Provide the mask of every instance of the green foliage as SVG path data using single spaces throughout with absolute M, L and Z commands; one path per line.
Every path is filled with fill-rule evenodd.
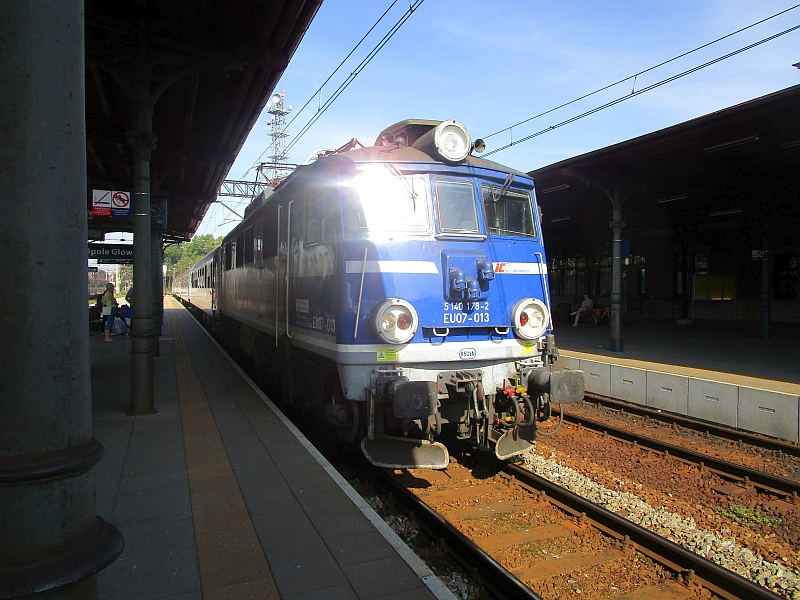
M 732 504 L 729 509 L 724 509 L 718 508 L 716 512 L 738 523 L 745 525 L 764 525 L 774 528 L 782 522 L 780 518 L 763 515 L 759 510 L 752 508 Z
M 129 264 L 119 265 L 119 279 L 117 289 L 118 294 L 124 296 L 132 285 L 133 277 L 133 265 Z
M 191 241 L 173 245 L 166 248 L 164 253 L 168 276 L 178 275 L 187 270 L 199 260 L 222 243 L 223 237 L 214 238 L 213 234 L 195 235 Z

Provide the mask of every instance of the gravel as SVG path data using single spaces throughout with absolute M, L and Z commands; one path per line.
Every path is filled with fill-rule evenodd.
M 384 515 L 384 504 L 381 498 L 377 496 L 365 497 L 365 501 L 375 510 L 401 539 L 414 549 L 413 543 L 420 532 L 418 527 L 404 515 L 388 514 Z M 483 597 L 479 587 L 471 584 L 464 574 L 456 571 L 450 571 L 443 573 L 433 565 L 428 562 L 428 566 L 434 570 L 439 578 L 454 595 L 461 600 L 478 600 Z
M 777 562 L 767 561 L 747 548 L 737 547 L 735 538 L 727 536 L 730 532 L 724 528 L 718 532 L 698 528 L 693 518 L 686 518 L 662 508 L 653 507 L 633 494 L 609 489 L 572 469 L 553 460 L 554 454 L 548 459 L 530 450 L 520 455 L 527 469 L 615 513 L 624 513 L 627 519 L 656 533 L 694 552 L 771 590 L 794 600 L 800 600 L 800 575 Z

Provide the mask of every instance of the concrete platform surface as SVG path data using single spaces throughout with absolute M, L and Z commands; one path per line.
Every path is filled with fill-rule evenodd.
M 125 537 L 125 548 L 119 559 L 98 575 L 98 599 L 167 598 L 176 600 L 205 599 L 407 599 L 454 598 L 444 585 L 236 366 L 178 303 L 168 297 L 159 357 L 154 359 L 157 415 L 129 417 L 131 346 L 128 337 L 109 343 L 96 333 L 91 336 L 94 433 L 107 449 L 104 457 L 95 468 L 97 513 L 118 527 Z
M 789 324 L 772 324 L 771 339 L 765 341 L 758 336 L 758 323 L 728 323 L 698 322 L 692 325 L 679 325 L 672 322 L 623 316 L 622 335 L 624 352 L 609 351 L 610 328 L 601 325 L 591 328 L 584 324 L 574 327 L 566 323 L 555 323 L 556 342 L 564 355 L 633 367 L 706 379 L 800 396 L 800 326 Z

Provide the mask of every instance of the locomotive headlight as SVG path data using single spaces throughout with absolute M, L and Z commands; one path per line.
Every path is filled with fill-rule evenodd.
M 460 123 L 453 120 L 441 122 L 434 130 L 434 146 L 437 152 L 446 160 L 453 162 L 458 162 L 464 160 L 467 156 L 471 148 L 471 139 L 469 134 L 465 127 Z
M 401 299 L 392 298 L 386 300 L 377 306 L 373 312 L 373 319 L 374 329 L 382 340 L 395 344 L 403 344 L 412 339 L 417 329 L 418 323 L 418 317 L 416 311 L 410 303 Z
M 538 299 L 528 298 L 519 301 L 515 306 L 512 312 L 512 323 L 517 336 L 524 339 L 536 339 L 542 336 L 546 330 L 549 322 L 549 315 L 547 307 Z

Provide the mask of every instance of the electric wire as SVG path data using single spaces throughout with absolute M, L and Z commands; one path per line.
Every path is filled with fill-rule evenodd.
M 624 78 L 560 105 L 528 118 L 483 137 L 484 140 L 504 132 L 509 131 L 518 126 L 526 123 L 587 98 L 601 92 L 632 79 L 635 80 L 639 76 L 719 42 L 735 35 L 800 7 L 800 3 L 725 35 L 688 51 Z
M 606 103 L 532 134 L 524 137 L 482 155 L 488 156 L 530 140 L 543 134 L 625 101 L 705 68 L 785 35 L 800 28 L 800 24 L 722 56 L 672 76 Z
M 361 45 L 364 41 L 380 23 L 399 0 L 393 0 L 389 6 L 358 42 L 314 93 L 309 98 L 307 102 L 297 111 L 289 122 L 285 127 L 288 128 L 321 91 L 346 62 Z M 247 175 L 255 166 L 269 149 L 269 146 L 259 156 L 250 168 L 244 174 L 241 179 L 244 179 Z
M 304 135 L 316 121 L 331 105 L 395 34 L 421 4 L 425 0 L 416 0 L 382 39 L 370 52 L 334 93 L 318 110 L 314 117 L 307 123 L 286 149 L 286 153 L 293 147 L 297 140 Z M 387 9 L 331 74 L 322 85 L 291 120 L 287 126 L 291 124 L 299 114 L 313 99 L 362 43 L 382 20 L 395 4 L 397 0 L 395 0 Z M 260 160 L 268 149 L 267 147 L 249 169 L 244 173 L 240 179 L 244 179 Z M 215 231 L 222 226 L 218 225 Z M 211 210 L 216 209 L 215 205 Z
M 378 43 L 339 87 L 333 93 L 293 139 L 287 148 L 287 152 L 291 149 L 347 88 L 380 51 L 392 38 L 425 0 L 415 0 L 409 7 L 409 8 L 384 37 Z

